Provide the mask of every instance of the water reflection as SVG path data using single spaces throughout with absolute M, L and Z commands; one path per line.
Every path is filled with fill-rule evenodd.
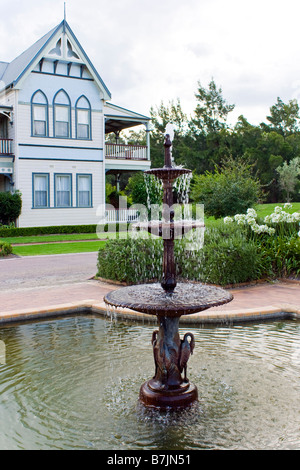
M 190 328 L 196 339 L 195 351 L 189 362 L 189 377 L 198 387 L 200 400 L 197 405 L 181 413 L 168 412 L 162 413 L 144 409 L 137 400 L 140 385 L 154 374 L 151 340 L 153 325 L 109 321 L 91 316 L 82 316 L 1 328 L 0 339 L 6 346 L 6 364 L 0 364 L 0 449 L 154 449 L 158 450 L 207 449 L 299 449 L 300 431 L 299 393 L 300 389 L 300 323 L 292 321 L 214 328 Z M 186 331 L 182 327 L 181 336 Z

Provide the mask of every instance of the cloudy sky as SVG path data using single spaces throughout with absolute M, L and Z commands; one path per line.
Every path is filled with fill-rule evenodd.
M 66 0 L 68 22 L 112 94 L 112 102 L 147 115 L 151 106 L 159 105 L 162 100 L 166 105 L 170 100 L 179 98 L 183 109 L 189 116 L 196 106 L 195 94 L 199 80 L 205 88 L 212 78 L 222 88 L 224 98 L 231 104 L 236 104 L 230 120 L 233 124 L 241 113 L 254 125 L 265 120 L 270 108 L 276 101 L 278 96 L 285 102 L 293 98 L 300 99 L 300 0 L 243 0 Z M 0 22 L 0 61 L 10 61 L 63 20 L 64 0 L 0 0 L 1 9 Z

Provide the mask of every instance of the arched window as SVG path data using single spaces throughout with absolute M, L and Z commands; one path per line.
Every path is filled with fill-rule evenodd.
M 69 97 L 64 90 L 59 90 L 56 94 L 53 101 L 54 125 L 54 137 L 63 138 L 71 138 L 71 102 Z
M 89 100 L 85 96 L 81 96 L 77 101 L 75 106 L 76 110 L 76 135 L 77 139 L 87 139 L 85 140 L 91 139 L 91 106 Z
M 34 93 L 31 100 L 32 120 L 32 136 L 48 137 L 49 133 L 48 116 L 48 101 L 46 96 L 40 89 Z

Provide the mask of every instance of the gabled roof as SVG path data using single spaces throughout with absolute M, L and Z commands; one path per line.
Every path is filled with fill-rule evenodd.
M 68 24 L 64 19 L 59 25 L 55 27 L 10 63 L 0 62 L 0 79 L 2 82 L 2 88 L 11 86 L 16 87 L 27 72 L 30 72 L 47 52 L 47 47 L 56 36 L 60 33 L 67 32 L 74 42 L 82 57 L 83 58 L 88 69 L 94 79 L 103 92 L 105 99 L 110 99 L 111 95 L 109 91 L 98 73 L 82 47 Z
M 4 62 L 0 62 L 0 80 L 1 80 L 4 73 L 6 69 L 9 64 L 10 63 Z

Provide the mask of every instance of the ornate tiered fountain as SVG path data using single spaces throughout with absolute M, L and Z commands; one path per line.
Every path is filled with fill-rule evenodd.
M 164 145 L 165 149 L 165 164 L 163 168 L 153 169 L 146 172 L 162 180 L 163 186 L 163 202 L 162 221 L 156 222 L 141 223 L 140 228 L 156 234 L 162 237 L 164 246 L 162 282 L 158 283 L 129 286 L 110 292 L 104 299 L 109 306 L 126 308 L 143 313 L 157 316 L 160 329 L 153 332 L 152 338 L 155 366 L 155 376 L 141 386 L 139 399 L 147 407 L 153 407 L 162 409 L 171 408 L 185 408 L 198 400 L 198 391 L 196 386 L 190 382 L 187 376 L 187 363 L 190 356 L 193 352 L 195 342 L 192 333 L 186 333 L 181 341 L 179 334 L 179 321 L 181 316 L 195 313 L 230 302 L 233 298 L 230 293 L 218 287 L 205 285 L 199 283 L 177 282 L 174 252 L 174 239 L 181 236 L 194 228 L 205 227 L 202 222 L 185 223 L 181 221 L 174 221 L 173 203 L 173 186 L 175 179 L 192 171 L 172 165 L 171 149 L 172 143 L 167 133 Z

